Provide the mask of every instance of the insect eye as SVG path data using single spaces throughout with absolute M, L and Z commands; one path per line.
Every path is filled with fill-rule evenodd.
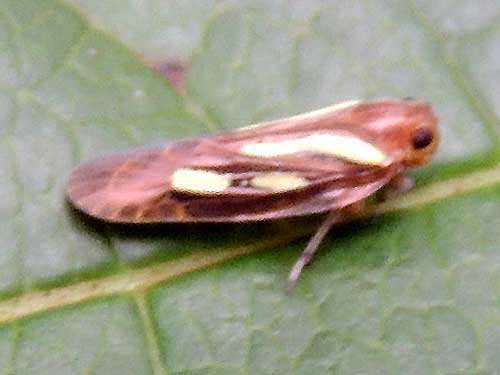
M 428 146 L 432 143 L 433 139 L 433 134 L 429 131 L 423 128 L 417 128 L 413 134 L 413 140 L 412 138 L 413 146 L 416 149 L 422 149 Z

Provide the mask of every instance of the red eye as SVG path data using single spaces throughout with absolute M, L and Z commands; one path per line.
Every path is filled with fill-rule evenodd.
M 428 146 L 432 143 L 434 137 L 433 136 L 432 132 L 431 132 L 426 129 L 422 128 L 417 128 L 413 134 L 413 140 L 412 138 L 413 146 L 416 149 L 422 149 Z

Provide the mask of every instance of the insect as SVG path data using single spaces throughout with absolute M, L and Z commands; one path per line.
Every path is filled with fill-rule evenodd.
M 211 222 L 248 222 L 326 213 L 326 217 L 291 270 L 288 280 L 288 290 L 293 289 L 304 266 L 309 263 L 322 240 L 331 227 L 364 208 L 368 198 L 384 187 L 404 186 L 405 178 L 403 173 L 407 168 L 427 163 L 435 152 L 439 139 L 436 117 L 429 103 L 408 98 L 343 103 L 307 113 L 201 138 L 182 140 L 157 147 L 152 147 L 107 157 L 83 164 L 73 172 L 67 185 L 66 196 L 73 205 L 87 214 L 106 221 L 118 223 L 188 223 Z

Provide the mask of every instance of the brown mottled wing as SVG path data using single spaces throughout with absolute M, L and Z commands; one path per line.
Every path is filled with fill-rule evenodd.
M 368 168 L 336 159 L 326 160 L 303 157 L 295 155 L 290 157 L 266 159 L 244 156 L 229 148 L 220 147 L 220 142 L 213 142 L 213 138 L 202 138 L 168 144 L 162 147 L 146 148 L 124 154 L 112 156 L 84 164 L 74 171 L 69 180 L 66 193 L 70 202 L 85 213 L 110 222 L 129 223 L 190 222 L 241 222 L 273 219 L 319 213 L 346 206 L 369 196 L 389 182 L 399 171 L 398 164 L 382 168 Z M 171 191 L 171 176 L 178 168 L 201 168 L 229 174 L 237 178 L 273 171 L 292 172 L 307 176 L 311 184 L 294 190 L 278 192 L 266 191 L 240 187 L 230 188 L 222 193 L 212 194 L 191 194 Z

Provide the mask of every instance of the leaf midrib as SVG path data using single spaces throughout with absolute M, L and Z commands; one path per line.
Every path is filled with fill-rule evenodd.
M 301 231 L 232 248 L 221 248 L 200 252 L 173 260 L 152 265 L 136 270 L 129 270 L 121 274 L 112 275 L 79 282 L 42 291 L 30 292 L 6 299 L 0 303 L 0 324 L 17 320 L 32 314 L 107 296 L 144 292 L 171 279 L 243 256 L 285 245 L 305 236 L 311 232 L 311 228 L 302 228 Z M 492 187 L 500 184 L 500 163 L 491 168 L 478 171 L 468 175 L 433 184 L 416 190 L 398 198 L 379 205 L 365 212 L 361 216 L 381 215 L 404 210 L 408 210 L 417 208 Z

